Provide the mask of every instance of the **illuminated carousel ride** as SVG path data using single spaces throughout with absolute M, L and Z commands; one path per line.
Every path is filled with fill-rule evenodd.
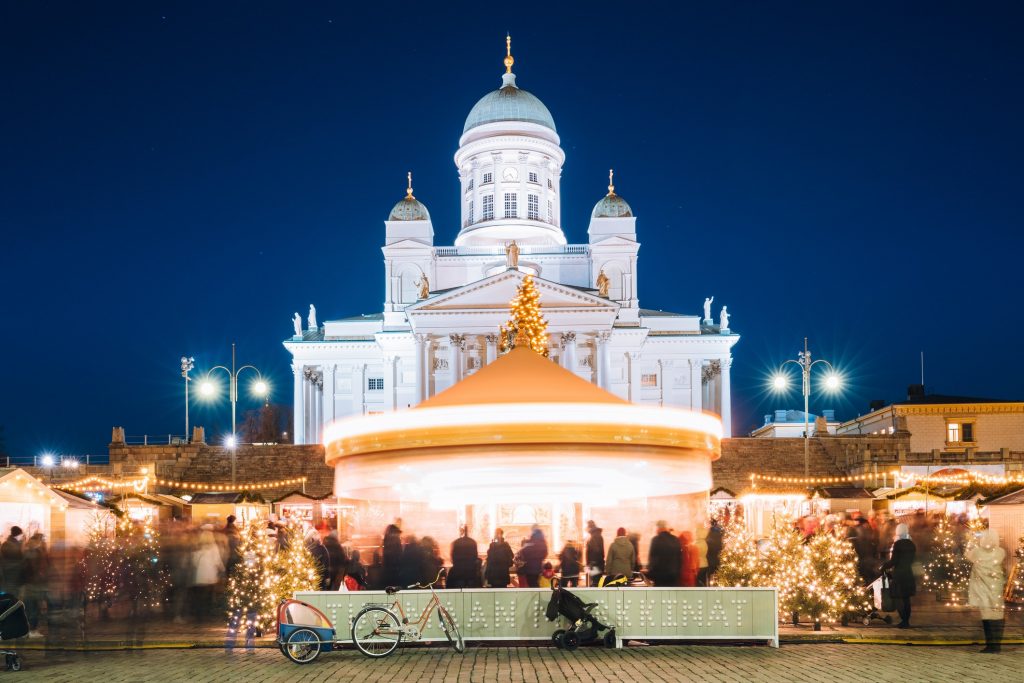
M 711 480 L 711 462 L 720 456 L 721 423 L 716 417 L 687 410 L 632 404 L 602 389 L 546 358 L 547 339 L 531 279 L 526 277 L 517 299 L 512 302 L 512 319 L 502 333 L 506 353 L 452 387 L 406 411 L 346 418 L 325 431 L 326 463 L 335 468 L 335 496 L 366 502 L 354 516 L 355 533 L 368 539 L 399 518 L 404 531 L 435 537 L 444 549 L 464 523 L 483 548 L 499 526 L 514 549 L 535 525 L 542 529 L 553 554 L 568 540 L 583 541 L 585 521 L 594 519 L 610 543 L 618 526 L 641 534 L 643 552 L 659 518 L 669 521 L 676 531 L 693 530 L 705 519 Z

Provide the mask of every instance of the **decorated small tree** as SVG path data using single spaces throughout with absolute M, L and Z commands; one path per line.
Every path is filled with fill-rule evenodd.
M 109 513 L 94 515 L 89 524 L 89 539 L 79 564 L 80 575 L 84 579 L 86 603 L 98 604 L 101 615 L 105 615 L 119 595 L 125 558 L 114 536 L 113 517 Z
M 507 324 L 500 328 L 501 350 L 505 352 L 516 346 L 527 345 L 535 352 L 544 356 L 548 356 L 548 346 L 547 323 L 541 312 L 540 297 L 531 275 L 526 275 L 518 288 L 517 295 L 510 303 L 510 318 Z
M 229 579 L 227 589 L 228 613 L 228 646 L 233 647 L 238 631 L 244 630 L 246 645 L 251 647 L 254 639 L 272 626 L 276 618 L 275 587 L 277 580 L 274 570 L 276 545 L 267 537 L 265 528 L 257 524 L 250 524 L 243 530 L 239 551 L 242 558 Z
M 323 570 L 304 542 L 302 526 L 296 524 L 288 526 L 287 533 L 288 542 L 284 550 L 278 552 L 274 557 L 273 567 L 274 579 L 272 590 L 274 598 L 273 605 L 277 605 L 281 600 L 292 598 L 296 592 L 317 590 Z
M 820 596 L 808 547 L 804 542 L 804 536 L 790 524 L 780 520 L 772 529 L 764 554 L 764 576 L 759 585 L 776 586 L 779 592 L 779 602 L 780 618 L 791 617 L 794 624 L 798 623 L 799 615 L 810 615 L 816 622 L 820 621 L 826 607 Z
M 149 516 L 137 521 L 124 516 L 118 525 L 117 541 L 122 558 L 121 567 L 120 591 L 130 602 L 133 612 L 158 607 L 164 603 L 170 587 L 169 573 L 160 556 L 159 535 Z
M 867 613 L 871 607 L 858 572 L 856 552 L 849 540 L 830 532 L 819 532 L 812 537 L 808 546 L 814 577 L 813 589 L 822 610 L 817 620 L 835 622 L 851 614 L 861 615 Z
M 720 586 L 751 586 L 762 585 L 764 567 L 762 558 L 753 535 L 742 521 L 734 519 L 724 530 L 723 539 L 723 547 L 720 557 L 720 564 L 714 578 L 716 584 Z
M 934 530 L 931 556 L 924 567 L 923 585 L 935 594 L 938 601 L 953 605 L 964 604 L 971 566 L 964 556 L 963 545 L 955 527 L 944 515 Z

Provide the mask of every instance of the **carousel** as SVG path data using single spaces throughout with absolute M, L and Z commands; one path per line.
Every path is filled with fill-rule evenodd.
M 610 541 L 619 526 L 650 539 L 656 520 L 667 519 L 677 532 L 696 529 L 707 517 L 712 461 L 720 457 L 721 423 L 715 416 L 685 410 L 633 404 L 608 392 L 546 358 L 546 336 L 538 310 L 525 316 L 514 301 L 510 327 L 502 329 L 506 353 L 449 389 L 407 411 L 347 418 L 332 425 L 325 432 L 326 462 L 335 468 L 335 496 L 362 502 L 354 515 L 357 534 L 378 535 L 386 524 L 400 519 L 403 530 L 436 538 L 444 548 L 463 523 L 482 544 L 500 527 L 513 547 L 536 526 L 544 532 L 553 553 L 567 541 L 582 541 L 586 521 L 594 520 Z

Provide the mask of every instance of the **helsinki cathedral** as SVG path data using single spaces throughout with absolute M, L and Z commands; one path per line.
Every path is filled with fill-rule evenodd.
M 568 244 L 563 229 L 559 184 L 565 156 L 552 114 L 536 96 L 518 86 L 509 41 L 500 87 L 483 96 L 469 112 L 454 160 L 458 172 L 461 221 L 453 246 L 435 245 L 435 231 L 426 205 L 413 194 L 412 181 L 383 224 L 384 300 L 382 312 L 318 322 L 312 305 L 306 330 L 296 313 L 294 335 L 283 343 L 294 359 L 294 443 L 318 443 L 324 426 L 342 417 L 406 409 L 440 392 L 495 360 L 500 352 L 499 327 L 508 320 L 509 305 L 525 275 L 533 275 L 548 326 L 550 360 L 630 402 L 692 409 L 720 415 L 725 436 L 731 436 L 730 377 L 731 349 L 740 337 L 728 329 L 728 313 L 712 321 L 710 300 L 705 299 L 704 315 L 672 313 L 641 308 L 638 295 L 638 242 L 635 213 L 611 182 L 591 213 L 585 244 Z M 455 232 L 454 226 L 442 226 L 443 236 Z

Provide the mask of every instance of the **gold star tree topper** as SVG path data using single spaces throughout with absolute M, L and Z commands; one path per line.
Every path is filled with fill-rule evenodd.
M 540 297 L 531 275 L 526 275 L 519 286 L 516 297 L 510 302 L 510 318 L 507 324 L 500 327 L 501 351 L 506 352 L 515 347 L 527 346 L 542 356 L 548 357 L 548 344 L 547 323 L 541 312 Z

